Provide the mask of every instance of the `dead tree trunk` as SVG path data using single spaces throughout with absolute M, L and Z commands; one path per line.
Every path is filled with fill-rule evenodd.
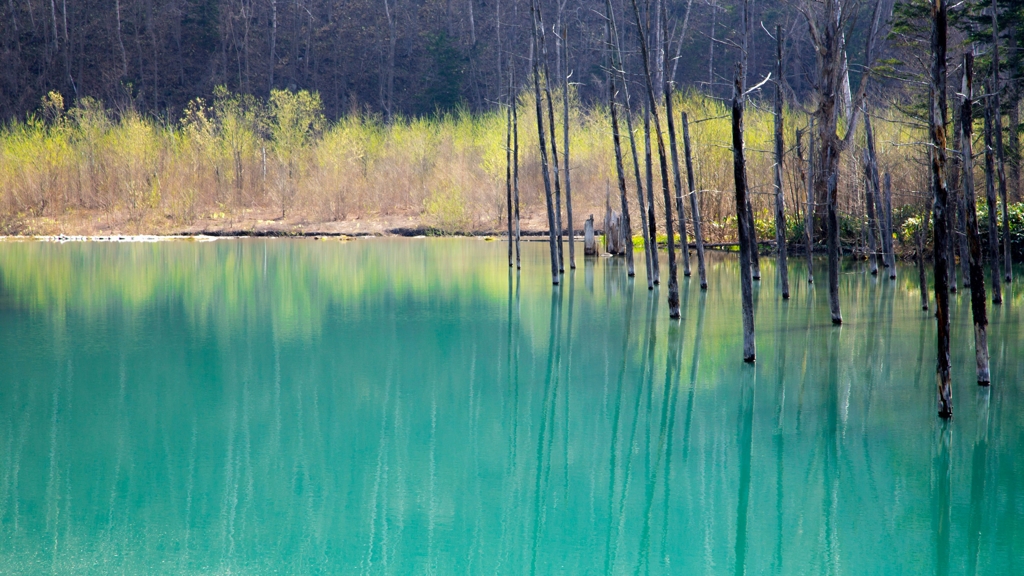
M 1000 61 L 999 54 L 999 36 L 997 0 L 992 0 L 991 5 L 992 40 L 993 44 L 992 57 L 992 81 L 991 98 L 993 102 L 993 122 L 997 160 L 999 193 L 1001 204 L 1003 227 L 1003 264 L 1005 268 L 1005 279 L 1007 283 L 1012 282 L 1012 263 L 1008 217 L 1006 177 L 1005 172 L 1005 156 L 1003 143 L 1002 120 L 1002 112 L 1000 104 L 1000 94 L 1001 88 L 999 74 Z
M 868 182 L 866 203 L 867 207 L 869 231 L 869 243 L 872 254 L 871 273 L 876 276 L 879 255 L 884 267 L 888 268 L 890 264 L 887 258 L 887 242 L 885 236 L 886 227 L 883 222 L 883 206 L 878 167 L 870 118 L 866 103 L 863 110 L 865 127 L 866 145 L 864 161 L 865 177 Z M 876 233 L 878 238 L 877 249 L 875 239 Z
M 663 56 L 668 53 L 668 41 L 667 14 L 664 0 L 661 0 L 661 19 L 662 56 L 661 58 L 664 100 L 666 108 L 666 118 L 675 190 L 675 203 L 683 262 L 683 270 L 684 276 L 689 277 L 691 272 L 688 248 L 689 248 L 685 214 L 683 206 L 681 175 L 675 126 L 672 92 L 667 59 Z M 675 234 L 671 226 L 667 229 L 669 235 Z
M 573 220 L 570 168 L 569 94 L 569 84 L 567 34 L 567 27 L 562 27 L 562 46 L 566 71 L 563 75 L 562 81 L 563 97 L 563 123 L 565 174 L 566 216 L 567 216 L 570 269 L 575 269 L 575 234 Z M 627 218 L 624 212 L 623 219 Z
M 551 186 L 551 179 L 548 167 L 548 152 L 545 140 L 545 132 L 540 84 L 540 67 L 538 63 L 539 42 L 538 25 L 536 13 L 536 0 L 531 0 L 532 34 L 533 44 L 531 52 L 531 61 L 533 70 L 536 113 L 538 132 L 538 142 L 540 151 L 541 165 L 545 190 L 545 195 L 549 229 L 549 243 L 551 262 L 552 281 L 554 285 L 559 285 L 558 256 L 558 250 L 555 237 L 556 228 Z
M 696 248 L 701 289 L 706 291 L 707 287 L 704 248 L 702 233 L 701 214 L 697 197 L 693 167 L 687 113 L 682 112 L 682 126 L 684 142 L 684 150 L 687 172 L 688 185 Z
M 732 103 L 732 125 L 733 159 L 738 237 L 740 256 L 740 270 L 744 351 L 744 362 L 753 363 L 756 357 L 754 326 L 752 277 L 750 270 L 751 262 L 750 254 L 751 248 L 749 237 L 752 224 L 749 218 L 743 136 L 744 90 L 742 79 L 742 65 L 739 63 L 735 80 Z
M 514 97 L 511 89 L 512 85 L 511 75 L 510 77 L 510 89 L 509 96 L 510 100 L 508 108 L 506 112 L 507 116 L 506 137 L 506 209 L 508 240 L 508 261 L 510 269 L 514 264 L 513 255 L 513 245 L 515 240 L 513 234 L 512 180 L 512 112 L 511 99 Z
M 895 256 L 893 244 L 892 211 L 891 178 L 890 174 L 887 172 L 884 177 L 885 227 L 886 245 L 888 246 L 889 274 L 890 280 L 894 280 L 896 276 Z
M 813 284 L 814 280 L 813 267 L 813 239 L 815 206 L 814 197 L 815 162 L 814 155 L 815 148 L 814 141 L 814 121 L 812 117 L 808 131 L 808 165 L 807 190 L 807 203 L 805 229 L 806 245 L 806 252 L 808 275 L 808 284 Z
M 584 228 L 584 256 L 597 256 L 598 254 L 595 236 L 593 214 L 585 221 Z
M 520 211 L 519 188 L 519 149 L 518 126 L 518 89 L 515 89 L 512 98 L 513 149 L 513 193 L 515 224 L 515 235 L 516 265 L 517 269 L 521 269 L 521 228 Z M 514 79 L 514 64 L 513 67 L 512 65 Z
M 610 0 L 606 0 L 606 7 L 608 21 L 606 28 L 606 37 L 609 56 L 608 84 L 609 88 L 609 107 L 612 125 L 612 132 L 616 165 L 617 180 L 620 196 L 624 232 L 626 237 L 625 254 L 627 265 L 628 277 L 635 277 L 633 255 L 632 234 L 629 214 L 625 173 L 622 160 L 621 141 L 618 118 L 615 77 L 615 71 L 620 64 L 612 49 L 612 33 Z
M 990 379 L 989 355 L 987 341 L 987 330 L 986 291 L 984 282 L 983 261 L 976 211 L 973 169 L 972 133 L 973 123 L 973 53 L 968 52 L 964 56 L 963 68 L 964 72 L 961 92 L 962 96 L 960 122 L 963 194 L 961 196 L 961 207 L 968 207 L 964 212 L 964 226 L 969 250 L 966 258 L 969 262 L 972 313 L 974 326 L 977 381 L 979 385 L 989 385 Z
M 946 59 L 947 39 L 947 17 L 946 0 L 933 0 L 931 9 L 933 21 L 930 114 L 930 129 L 933 151 L 931 160 L 932 184 L 934 192 L 934 221 L 933 232 L 935 289 L 936 293 L 937 345 L 937 402 L 939 417 L 948 419 L 952 417 L 949 302 L 949 249 L 948 194 L 946 178 L 946 91 L 947 69 Z
M 962 237 L 958 221 L 960 188 L 961 188 L 959 163 L 961 156 L 959 148 L 960 144 L 960 138 L 950 138 L 958 133 L 960 107 L 953 104 L 953 116 L 950 126 L 953 133 L 947 133 L 947 141 L 951 140 L 955 141 L 953 154 L 947 158 L 946 169 L 947 189 L 948 193 L 947 204 L 947 245 L 949 280 L 949 289 L 950 293 L 957 293 L 958 287 L 956 258 L 959 245 L 957 239 Z M 965 254 L 962 259 L 967 259 Z
M 775 165 L 774 170 L 776 238 L 779 274 L 782 287 L 782 299 L 789 299 L 790 295 L 789 279 L 787 257 L 787 246 L 785 212 L 785 202 L 783 188 L 783 157 L 784 151 L 783 128 L 783 97 L 782 88 L 783 70 L 782 49 L 783 43 L 781 26 L 776 26 L 777 53 L 774 112 L 774 141 Z
M 642 56 L 644 64 L 644 72 L 647 88 L 649 109 L 654 123 L 654 128 L 657 138 L 658 149 L 666 223 L 669 267 L 669 280 L 668 301 L 670 318 L 675 319 L 680 318 L 680 307 L 673 228 L 672 223 L 672 210 L 667 161 L 667 154 L 656 103 L 654 86 L 652 79 L 647 37 L 642 26 L 637 0 L 632 0 L 634 14 L 639 35 Z
M 868 228 L 867 232 L 869 251 L 869 267 L 871 275 L 877 276 L 878 272 L 878 255 L 876 241 L 875 196 L 871 179 L 871 172 L 869 155 L 866 149 L 863 154 L 863 164 L 865 180 L 865 202 L 868 221 Z
M 646 185 L 647 197 L 646 202 L 648 213 L 647 212 L 648 235 L 650 239 L 651 265 L 655 285 L 660 285 L 660 264 L 658 256 L 659 252 L 656 229 L 657 229 L 653 194 L 654 185 L 652 148 L 651 143 L 651 108 L 649 102 L 644 108 L 644 130 L 645 152 Z
M 931 218 L 930 198 L 926 203 L 925 211 L 922 215 L 922 219 L 918 228 L 915 234 L 916 244 L 916 263 L 918 271 L 921 303 L 922 310 L 927 311 L 929 308 L 929 299 L 924 257 L 924 239 L 927 233 L 927 224 Z
M 551 142 L 551 156 L 553 171 L 554 209 L 554 235 L 556 239 L 557 269 L 559 273 L 564 273 L 564 264 L 562 230 L 560 169 L 559 156 L 557 149 L 557 130 L 555 120 L 553 98 L 551 93 L 550 84 L 551 75 L 549 70 L 546 40 L 546 32 L 541 11 L 538 7 L 535 12 L 537 26 L 540 32 L 538 40 L 540 57 L 542 62 L 545 81 L 544 86 L 544 93 L 546 99 Z
M 637 188 L 638 208 L 640 219 L 640 225 L 644 239 L 644 248 L 646 263 L 646 270 L 648 289 L 653 290 L 654 277 L 652 267 L 652 256 L 656 259 L 656 252 L 652 252 L 647 229 L 643 186 L 634 131 L 632 121 L 633 114 L 628 84 L 623 67 L 621 45 L 612 7 L 611 0 L 605 0 L 606 15 L 612 42 L 614 43 L 612 73 L 617 74 L 622 82 L 625 104 L 626 125 L 629 138 L 634 170 L 634 176 Z M 633 274 L 632 231 L 627 242 L 630 252 L 627 256 L 631 276 Z M 623 196 L 624 207 L 624 218 L 628 213 L 628 204 Z
M 996 214 L 998 209 L 995 188 L 995 164 L 993 140 L 993 130 L 994 117 L 997 113 L 993 108 L 993 99 L 990 95 L 986 103 L 984 120 L 985 138 L 985 148 L 986 196 L 988 212 L 988 230 L 990 254 L 990 264 L 993 291 L 992 302 L 997 305 L 1002 303 L 1001 288 L 1001 272 L 1000 249 Z

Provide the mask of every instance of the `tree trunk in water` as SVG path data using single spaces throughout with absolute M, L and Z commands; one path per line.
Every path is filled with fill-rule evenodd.
M 565 174 L 566 213 L 567 217 L 570 269 L 576 269 L 574 244 L 575 242 L 575 235 L 573 221 L 570 169 L 570 143 L 569 120 L 569 84 L 567 34 L 567 28 L 562 27 L 562 46 L 566 71 L 563 75 L 563 124 L 564 146 Z M 622 218 L 626 219 L 625 212 Z
M 544 90 L 547 106 L 551 143 L 551 156 L 553 171 L 554 205 L 554 234 L 556 239 L 557 267 L 559 273 L 564 273 L 564 262 L 562 232 L 561 193 L 559 155 L 557 149 L 557 130 L 555 120 L 553 99 L 550 88 L 551 75 L 549 70 L 546 43 L 546 33 L 541 10 L 536 9 L 537 24 L 540 30 L 539 44 L 545 79 Z
M 950 326 L 949 305 L 950 294 L 949 283 L 949 209 L 946 176 L 946 94 L 947 66 L 946 62 L 947 28 L 946 0 L 932 0 L 933 31 L 932 38 L 932 51 L 933 55 L 930 112 L 930 130 L 933 149 L 931 166 L 934 195 L 934 269 L 937 312 L 937 397 L 938 413 L 941 418 L 951 418 L 953 413 L 951 394 Z
M 863 110 L 866 140 L 865 163 L 866 177 L 868 181 L 868 197 L 866 201 L 869 220 L 869 230 L 872 255 L 872 275 L 877 274 L 877 264 L 878 256 L 881 256 L 883 267 L 889 268 L 890 264 L 887 258 L 887 248 L 888 244 L 885 237 L 886 226 L 884 225 L 882 193 L 880 185 L 877 157 L 875 150 L 873 132 L 866 104 Z M 878 236 L 878 244 L 876 253 L 875 238 L 876 232 Z
M 646 225 L 646 217 L 643 184 L 640 170 L 640 166 L 632 120 L 632 110 L 629 89 L 622 63 L 621 48 L 611 0 L 605 0 L 606 16 L 611 40 L 614 44 L 612 73 L 617 73 L 622 82 L 625 102 L 627 132 L 628 132 L 634 171 L 634 176 L 637 188 L 638 208 L 640 219 L 640 225 L 644 239 L 644 248 L 646 263 L 646 270 L 648 289 L 653 291 L 654 283 L 654 278 L 652 266 L 652 256 L 656 259 L 656 252 L 652 252 L 652 248 L 648 236 L 648 229 Z M 633 255 L 631 251 L 627 256 L 631 276 L 633 269 Z M 631 233 L 627 244 L 632 247 L 632 238 Z M 624 212 L 624 218 L 628 213 L 628 203 Z
M 927 223 L 931 219 L 930 200 L 926 200 L 927 206 L 919 227 L 915 235 L 916 243 L 916 264 L 918 269 L 921 305 L 922 309 L 926 311 L 929 309 L 929 300 L 927 282 L 924 260 L 924 238 L 927 232 Z
M 517 269 L 521 269 L 521 246 L 520 242 L 521 238 L 520 212 L 519 189 L 519 153 L 518 120 L 517 110 L 518 106 L 518 90 L 514 88 L 511 100 L 512 106 L 513 148 L 513 193 L 515 224 L 515 235 L 516 265 Z M 514 66 L 509 67 L 513 70 L 512 75 L 514 79 Z
M 697 198 L 692 160 L 687 113 L 682 112 L 682 125 L 684 141 L 684 146 L 691 211 L 693 222 L 695 240 L 701 289 L 706 291 L 707 287 L 704 248 L 702 233 L 701 214 Z
M 506 207 L 508 246 L 508 261 L 510 269 L 514 265 L 513 254 L 513 246 L 514 242 L 513 229 L 512 180 L 512 120 L 511 101 L 507 110 L 506 145 Z M 510 100 L 513 94 L 510 90 Z
M 1007 190 L 1005 170 L 1005 156 L 1003 143 L 1002 120 L 1002 112 L 1000 104 L 1000 94 L 1001 88 L 999 76 L 1000 61 L 999 56 L 999 43 L 997 9 L 997 0 L 992 0 L 991 4 L 992 12 L 991 16 L 993 49 L 992 54 L 992 80 L 993 120 L 997 160 L 999 193 L 1001 203 L 1003 226 L 1003 263 L 1005 270 L 1005 279 L 1007 283 L 1012 282 L 1012 261 L 1009 229 L 1007 199 Z
M 990 254 L 990 266 L 992 278 L 992 287 L 993 293 L 992 302 L 997 305 L 1002 303 L 1001 288 L 1001 274 L 1000 247 L 998 237 L 998 228 L 996 216 L 998 209 L 995 188 L 995 164 L 993 144 L 993 98 L 989 97 L 985 107 L 984 124 L 985 134 L 984 138 L 985 146 L 986 197 L 988 212 L 988 230 Z
M 782 49 L 783 43 L 781 26 L 776 26 L 777 53 L 774 113 L 774 141 L 775 165 L 774 173 L 776 238 L 779 274 L 782 290 L 782 299 L 789 299 L 790 293 L 787 254 L 787 246 L 785 212 L 785 202 L 783 188 L 783 155 L 784 151 L 783 128 L 783 101 L 782 86 L 783 70 Z
M 986 299 L 981 244 L 977 221 L 973 172 L 973 160 L 972 139 L 973 117 L 972 87 L 973 81 L 973 53 L 964 54 L 961 112 L 960 116 L 963 194 L 961 196 L 961 207 L 968 207 L 964 212 L 964 224 L 969 251 L 966 258 L 969 262 L 969 283 L 971 290 L 971 300 L 975 339 L 977 380 L 979 385 L 989 385 L 990 379 L 989 355 L 987 341 L 987 322 Z
M 752 277 L 750 272 L 751 260 L 750 256 L 751 246 L 749 239 L 751 223 L 749 219 L 743 136 L 743 124 L 744 99 L 742 77 L 742 64 L 737 66 L 732 105 L 732 125 L 733 157 L 735 188 L 735 198 L 740 256 L 740 271 L 744 352 L 744 362 L 753 363 L 756 357 L 754 326 Z
M 654 285 L 660 285 L 660 266 L 658 254 L 657 230 L 654 202 L 653 160 L 651 142 L 651 108 L 649 104 L 644 107 L 644 129 L 645 151 L 646 186 L 647 196 L 646 201 L 647 211 L 648 236 L 650 240 L 650 264 L 652 268 Z
M 536 113 L 538 132 L 538 142 L 540 151 L 541 165 L 545 190 L 545 195 L 549 229 L 549 243 L 551 262 L 552 281 L 554 285 L 559 285 L 558 260 L 558 250 L 555 238 L 555 218 L 551 187 L 551 180 L 548 168 L 548 153 L 545 138 L 545 129 L 543 121 L 543 102 L 540 87 L 540 68 L 538 62 L 539 43 L 538 26 L 536 11 L 536 0 L 531 0 L 531 16 L 533 21 L 532 32 L 533 46 L 531 52 L 531 62 L 533 70 Z
M 865 150 L 863 156 L 863 164 L 865 175 L 865 201 L 868 223 L 868 228 L 867 233 L 868 237 L 870 274 L 876 277 L 878 272 L 876 238 L 875 197 L 871 175 L 870 161 L 868 152 Z
M 653 118 L 658 148 L 666 223 L 669 267 L 669 280 L 668 301 L 670 318 L 675 319 L 680 318 L 680 305 L 676 264 L 674 235 L 672 224 L 672 210 L 666 149 L 656 104 L 654 87 L 652 79 L 647 38 L 644 33 L 637 1 L 633 0 L 634 15 L 638 29 L 648 96 L 648 107 Z
M 661 58 L 664 99 L 666 108 L 666 118 L 671 159 L 673 169 L 675 192 L 675 203 L 683 262 L 683 272 L 686 277 L 691 276 L 691 272 L 688 248 L 689 248 L 685 214 L 683 206 L 681 175 L 675 126 L 671 84 L 669 78 L 668 63 L 664 55 L 668 53 L 668 41 L 667 14 L 665 10 L 665 0 L 661 0 L 661 22 L 662 54 Z M 669 235 L 674 234 L 671 225 L 668 230 Z
M 830 147 L 825 147 L 825 154 L 835 156 L 833 160 L 825 160 L 824 165 L 832 167 L 833 170 L 827 180 L 827 240 L 828 262 L 829 298 L 831 320 L 834 325 L 842 325 L 842 319 L 839 296 L 839 268 L 840 248 L 839 227 L 837 209 L 838 151 Z
M 815 206 L 813 189 L 815 176 L 814 153 L 814 121 L 812 117 L 808 131 L 808 166 L 807 189 L 807 203 L 805 229 L 807 266 L 808 272 L 808 284 L 813 284 L 814 280 L 813 269 L 813 238 Z
M 885 228 L 886 244 L 888 248 L 889 270 L 889 274 L 890 280 L 894 280 L 896 276 L 895 256 L 894 249 L 892 242 L 893 238 L 892 221 L 892 208 L 891 179 L 890 174 L 887 172 L 884 177 L 885 215 L 884 213 L 885 223 Z
M 620 199 L 622 210 L 623 226 L 626 238 L 625 246 L 628 276 L 635 277 L 633 254 L 632 234 L 629 214 L 626 183 L 621 151 L 621 138 L 619 128 L 616 97 L 615 76 L 614 70 L 620 65 L 617 60 L 610 55 L 614 53 L 612 49 L 611 24 L 606 24 L 606 32 L 610 64 L 608 76 L 609 94 L 609 107 L 612 125 L 612 132 L 616 165 L 617 181 L 620 194 Z M 609 23 L 611 21 L 610 0 L 605 3 Z
M 759 248 L 754 221 L 755 223 L 750 197 L 748 193 L 746 207 L 747 215 L 750 225 L 748 239 L 751 249 L 751 272 L 753 280 L 760 281 L 761 275 L 759 260 Z
M 597 256 L 598 254 L 595 236 L 593 214 L 585 221 L 584 230 L 584 256 Z

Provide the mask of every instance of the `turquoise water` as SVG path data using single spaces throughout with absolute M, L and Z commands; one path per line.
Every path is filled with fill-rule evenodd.
M 0 573 L 243 573 L 369 573 L 1018 574 L 1024 572 L 1024 440 L 1021 285 L 991 317 L 992 389 L 975 386 L 968 293 L 953 297 L 954 421 L 944 426 L 936 417 L 934 319 L 921 311 L 912 268 L 895 282 L 873 279 L 862 264 L 849 264 L 842 275 L 843 327 L 830 326 L 824 286 L 808 288 L 800 261 L 793 264 L 793 299 L 780 302 L 768 258 L 757 294 L 757 365 L 743 365 L 736 260 L 714 255 L 705 295 L 693 280 L 682 282 L 683 321 L 669 322 L 664 294 L 626 280 L 621 261 L 592 259 L 552 290 L 543 245 L 527 244 L 522 275 L 509 275 L 503 243 L 478 240 L 229 240 L 146 244 L 0 243 Z

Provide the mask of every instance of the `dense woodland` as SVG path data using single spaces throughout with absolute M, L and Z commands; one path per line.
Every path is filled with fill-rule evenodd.
M 319 92 L 328 119 L 353 111 L 392 115 L 423 115 L 463 106 L 477 112 L 494 107 L 507 91 L 507 67 L 516 66 L 519 78 L 527 78 L 530 40 L 529 3 L 524 0 L 121 0 L 110 2 L 52 0 L 11 0 L 0 7 L 0 116 L 23 119 L 50 90 L 61 92 L 70 103 L 89 96 L 119 110 L 128 108 L 176 120 L 192 98 L 211 97 L 216 87 L 267 98 L 273 88 Z M 671 0 L 666 3 L 670 73 L 677 86 L 729 97 L 733 67 L 743 46 L 743 4 L 736 0 Z M 788 37 L 786 86 L 794 100 L 807 101 L 813 81 L 814 53 L 799 2 L 750 2 L 749 77 L 762 77 L 774 66 L 774 42 L 768 32 L 780 24 Z M 603 3 L 574 0 L 543 0 L 540 5 L 549 31 L 565 29 L 572 77 L 585 104 L 602 100 L 606 89 Z M 851 13 L 844 16 L 852 82 L 856 83 L 863 70 L 863 37 L 870 22 L 872 2 L 848 2 Z M 637 74 L 638 48 L 635 27 L 628 26 L 629 2 L 616 0 L 627 70 Z M 548 33 L 552 74 L 559 74 L 563 66 L 555 35 Z M 661 18 L 660 3 L 640 0 L 646 18 Z M 902 89 L 899 82 L 885 82 L 890 92 Z M 1014 12 L 1016 5 L 1006 1 L 1005 12 Z M 891 0 L 886 0 L 885 13 L 892 12 Z M 1009 16 L 1002 21 L 1013 31 Z

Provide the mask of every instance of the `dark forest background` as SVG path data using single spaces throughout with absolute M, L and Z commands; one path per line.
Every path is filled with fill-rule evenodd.
M 515 65 L 519 80 L 526 81 L 529 67 L 529 2 L 522 0 L 6 0 L 0 8 L 0 116 L 10 121 L 38 108 L 41 98 L 52 89 L 61 92 L 70 104 L 88 95 L 116 110 L 129 107 L 161 118 L 176 119 L 191 99 L 210 96 L 219 84 L 231 91 L 266 97 L 273 88 L 316 90 L 321 95 L 327 117 L 336 118 L 352 111 L 390 116 L 426 115 L 461 107 L 476 112 L 491 107 L 508 92 L 508 65 Z M 673 75 L 677 85 L 727 97 L 742 38 L 742 3 L 738 0 L 669 0 L 667 7 Z M 550 43 L 552 74 L 571 73 L 583 103 L 605 99 L 604 3 L 599 0 L 540 0 Z M 754 0 L 750 57 L 751 79 L 763 76 L 774 67 L 774 41 L 768 33 L 780 24 L 787 35 L 787 85 L 791 98 L 802 99 L 809 92 L 814 63 L 805 21 L 794 3 Z M 637 71 L 636 29 L 631 24 L 631 3 L 614 0 L 627 51 L 626 70 Z M 849 20 L 847 44 L 851 63 L 857 62 L 871 3 L 853 4 L 857 12 Z M 563 70 L 556 32 L 565 29 L 571 64 Z M 647 19 L 657 19 L 655 3 L 639 0 Z M 853 84 L 861 70 L 850 65 Z

